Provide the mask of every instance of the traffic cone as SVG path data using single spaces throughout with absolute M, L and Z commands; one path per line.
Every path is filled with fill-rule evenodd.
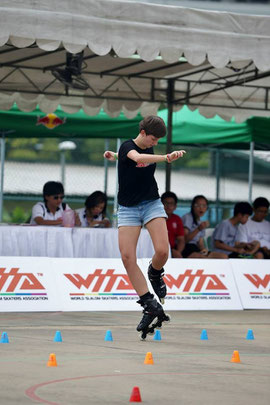
M 254 336 L 253 331 L 252 329 L 249 329 L 247 333 L 246 338 L 248 340 L 254 340 Z
M 240 359 L 239 352 L 235 350 L 233 353 L 231 360 L 231 362 L 238 363 L 240 363 Z
M 200 339 L 203 340 L 208 340 L 208 337 L 206 329 L 203 329 L 201 333 L 201 335 Z
M 60 331 L 56 331 L 54 338 L 54 342 L 62 342 L 62 338 L 61 333 Z
M 104 340 L 107 341 L 113 341 L 113 339 L 112 334 L 110 330 L 107 330 L 105 336 Z
M 9 340 L 7 332 L 3 332 L 1 338 L 0 343 L 9 343 Z
M 49 359 L 47 363 L 47 367 L 56 367 L 57 365 L 56 357 L 54 353 L 52 353 L 49 355 Z
M 153 359 L 152 354 L 151 352 L 147 352 L 145 357 L 144 364 L 154 364 L 154 363 Z
M 161 340 L 161 333 L 158 329 L 157 331 L 156 329 L 155 334 L 153 338 L 153 340 Z
M 139 387 L 135 386 L 132 391 L 129 402 L 142 402 L 140 392 Z

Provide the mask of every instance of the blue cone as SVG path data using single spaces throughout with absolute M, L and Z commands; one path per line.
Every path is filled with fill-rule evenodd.
M 161 340 L 161 332 L 158 330 L 156 330 L 154 335 L 153 340 Z
M 8 334 L 5 332 L 3 332 L 1 338 L 0 343 L 9 343 L 9 341 Z
M 56 331 L 54 339 L 54 342 L 62 342 L 62 338 L 61 333 L 60 331 Z
M 254 336 L 253 331 L 252 329 L 249 329 L 247 333 L 246 339 L 249 340 L 254 340 Z
M 112 334 L 110 330 L 109 330 L 105 332 L 107 333 L 106 334 L 104 340 L 107 341 L 113 341 L 113 339 Z
M 201 333 L 201 335 L 200 339 L 203 340 L 208 340 L 208 337 L 206 329 L 203 329 Z

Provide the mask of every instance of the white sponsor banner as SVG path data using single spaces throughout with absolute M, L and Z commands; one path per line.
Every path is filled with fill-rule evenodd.
M 51 258 L 29 257 L 0 257 L 0 311 L 5 312 L 10 311 L 14 312 L 25 311 L 57 311 L 61 309 L 61 304 L 56 298 L 57 289 L 55 284 L 54 271 L 51 267 Z
M 64 259 L 52 259 L 54 264 L 58 268 L 57 273 L 57 278 L 58 290 L 61 295 L 62 305 L 64 311 L 118 311 L 137 310 L 141 308 L 136 302 L 139 299 L 131 284 L 121 260 L 119 259 Z M 141 264 L 140 258 L 137 264 Z
M 230 260 L 232 264 L 233 272 L 235 278 L 239 293 L 242 304 L 244 309 L 270 309 L 270 268 L 269 261 L 259 260 L 238 260 Z
M 56 259 L 58 264 L 57 278 L 65 311 L 102 310 L 139 310 L 143 309 L 136 303 L 138 297 L 131 284 L 120 259 Z M 243 309 L 239 298 L 231 268 L 230 261 L 212 260 L 169 259 L 166 265 L 166 274 L 164 278 L 167 285 L 167 295 L 164 306 L 164 310 L 235 310 Z M 138 264 L 146 275 L 149 263 L 149 259 L 139 259 Z
M 165 310 L 238 310 L 243 309 L 234 280 L 230 260 L 222 260 L 206 259 L 202 260 L 196 259 L 169 259 L 165 267 L 166 270 L 164 278 L 167 286 L 167 294 L 164 307 Z M 146 269 L 147 262 L 144 266 Z
M 0 311 L 120 311 L 135 310 L 140 311 L 143 309 L 136 303 L 138 297 L 132 286 L 120 259 L 53 258 L 15 257 L 11 258 L 5 257 L 1 259 L 0 274 Z M 231 267 L 231 260 L 211 260 L 169 259 L 166 265 L 166 274 L 164 278 L 167 285 L 168 294 L 165 301 L 164 310 L 223 310 L 242 309 Z M 139 259 L 138 263 L 147 278 L 148 259 Z

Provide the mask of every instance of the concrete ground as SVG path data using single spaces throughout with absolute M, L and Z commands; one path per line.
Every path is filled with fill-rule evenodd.
M 141 317 L 140 312 L 88 312 L 56 313 L 0 313 L 0 333 L 8 332 L 9 344 L 0 343 L 0 405 L 23 404 L 52 404 L 56 405 L 103 404 L 128 404 L 133 387 L 139 387 L 143 404 L 195 404 L 270 405 L 270 311 L 264 310 L 252 311 L 234 311 L 170 312 L 173 321 L 161 330 L 161 342 L 150 337 L 144 342 L 140 341 L 135 328 Z M 50 353 L 55 353 L 58 367 L 46 367 Z M 154 364 L 147 366 L 144 362 L 147 351 L 152 353 Z M 241 363 L 231 363 L 231 358 L 235 350 L 239 351 Z M 57 343 L 53 341 L 57 329 L 61 332 L 63 343 Z M 111 330 L 114 341 L 103 341 L 107 330 Z M 246 340 L 247 330 L 252 328 L 255 340 Z M 200 340 L 202 328 L 207 330 L 208 340 Z

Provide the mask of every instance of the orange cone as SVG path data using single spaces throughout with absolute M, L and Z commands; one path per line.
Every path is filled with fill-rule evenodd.
M 49 359 L 47 363 L 47 367 L 56 367 L 57 365 L 56 357 L 54 353 L 52 353 L 49 355 Z
M 154 363 L 153 359 L 152 354 L 151 352 L 147 352 L 145 357 L 144 364 L 154 364 Z
M 132 391 L 129 402 L 142 402 L 140 392 L 139 387 L 135 386 Z
M 239 353 L 238 351 L 234 351 L 231 359 L 231 362 L 238 363 L 240 363 L 240 358 Z

